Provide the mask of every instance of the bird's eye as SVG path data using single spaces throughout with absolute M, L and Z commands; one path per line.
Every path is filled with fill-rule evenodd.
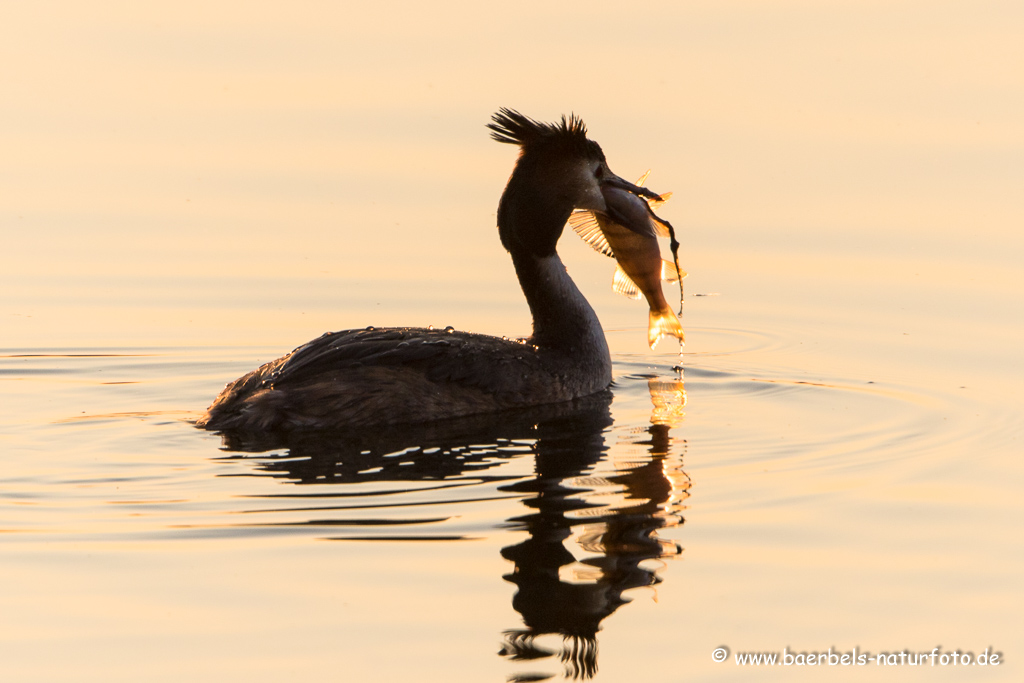
M 604 173 L 602 166 L 598 165 L 595 170 L 594 173 L 595 178 L 599 179 L 603 177 Z

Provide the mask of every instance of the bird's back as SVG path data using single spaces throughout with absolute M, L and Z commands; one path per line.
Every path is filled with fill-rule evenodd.
M 197 424 L 208 429 L 258 431 L 301 428 L 360 428 L 369 426 L 421 422 L 565 400 L 605 388 L 580 386 L 586 379 L 574 372 L 575 362 L 560 352 L 540 349 L 526 341 L 429 328 L 368 328 L 325 334 L 281 358 L 268 363 L 228 385 Z

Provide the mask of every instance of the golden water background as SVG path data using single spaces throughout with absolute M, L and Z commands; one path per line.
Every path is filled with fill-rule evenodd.
M 0 11 L 0 580 L 0 677 L 4 680 L 510 680 L 538 673 L 603 680 L 863 680 L 880 675 L 874 668 L 744 668 L 710 659 L 715 646 L 747 651 L 998 649 L 1007 664 L 983 671 L 902 667 L 898 680 L 1018 680 L 1023 652 L 1020 523 L 1024 293 L 1024 6 L 1016 2 L 791 2 L 580 3 L 7 3 Z M 494 229 L 496 204 L 515 153 L 488 140 L 484 124 L 500 105 L 547 121 L 572 111 L 583 117 L 616 172 L 675 195 L 662 212 L 680 231 L 687 282 L 686 404 L 656 426 L 648 379 L 673 379 L 674 348 L 645 349 L 645 308 L 610 292 L 611 264 L 568 234 L 559 249 L 608 330 L 617 372 L 610 419 L 453 452 L 443 487 L 407 453 L 351 470 L 303 470 L 324 460 L 281 448 L 244 457 L 188 424 L 225 382 L 327 330 L 374 325 L 444 325 L 501 335 L 528 333 L 528 313 Z M 599 624 L 596 673 L 549 657 L 524 661 L 509 654 L 535 612 L 521 603 L 532 590 L 553 601 L 581 593 L 610 611 Z M 549 523 L 566 534 L 570 561 L 550 581 L 538 559 L 557 546 L 541 530 Z M 552 485 L 569 511 L 537 502 Z M 572 438 L 592 444 L 574 456 L 558 455 Z M 548 633 L 537 642 L 557 653 L 563 641 Z M 624 542 L 644 528 L 640 551 Z

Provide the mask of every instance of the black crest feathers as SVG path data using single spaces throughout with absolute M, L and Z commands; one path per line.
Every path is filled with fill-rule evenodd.
M 563 115 L 560 124 L 551 124 L 539 122 L 511 109 L 503 107 L 492 116 L 492 123 L 487 124 L 493 139 L 499 142 L 518 145 L 527 148 L 538 142 L 567 142 L 585 149 L 587 147 L 586 126 L 582 120 L 574 114 L 567 117 Z

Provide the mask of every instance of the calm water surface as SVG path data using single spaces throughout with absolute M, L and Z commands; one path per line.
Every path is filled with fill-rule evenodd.
M 535 676 L 624 680 L 634 671 L 675 681 L 704 676 L 714 647 L 826 649 L 831 646 L 927 649 L 959 638 L 966 650 L 1013 642 L 1016 606 L 1002 598 L 1014 589 L 1021 556 L 1013 543 L 1018 465 L 1005 459 L 1019 442 L 1020 416 L 951 385 L 946 392 L 853 376 L 808 376 L 785 366 L 787 340 L 735 329 L 690 327 L 691 345 L 682 379 L 667 360 L 650 354 L 618 353 L 614 391 L 574 406 L 378 435 L 311 436 L 286 443 L 233 441 L 193 429 L 189 421 L 222 383 L 275 353 L 249 347 L 9 349 L 0 361 L 5 396 L 15 408 L 4 419 L 6 462 L 3 485 L 5 663 L 24 680 L 59 680 L 69 668 L 99 678 L 244 676 L 264 680 L 297 674 L 323 676 L 340 667 L 393 679 L 530 680 Z M 609 335 L 644 339 L 641 326 Z
M 1020 81 L 1022 10 L 1015 4 L 697 3 L 650 6 L 651 17 L 625 21 L 619 5 L 551 8 L 549 23 L 475 6 L 340 8 L 301 3 L 286 13 L 219 1 L 164 10 L 62 4 L 55 13 L 21 5 L 2 22 L 6 98 L 0 110 L 0 236 L 0 681 L 375 680 L 391 681 L 1020 680 L 1024 642 L 1022 401 L 1024 322 L 1020 188 L 1024 180 L 1024 84 Z M 445 325 L 503 336 L 528 333 L 529 316 L 493 227 L 496 202 L 515 157 L 488 139 L 483 124 L 503 104 L 547 120 L 573 110 L 584 117 L 617 173 L 632 178 L 652 167 L 651 188 L 676 193 L 662 213 L 682 231 L 687 347 L 645 348 L 646 308 L 610 292 L 611 266 L 568 233 L 558 248 L 606 327 L 616 369 L 612 391 L 571 406 L 380 433 L 241 442 L 191 425 L 225 383 L 327 330 L 389 325 Z M 932 652 L 998 650 L 1000 667 L 740 667 L 732 655 L 747 652 Z M 721 645 L 732 653 L 724 664 L 711 659 Z

